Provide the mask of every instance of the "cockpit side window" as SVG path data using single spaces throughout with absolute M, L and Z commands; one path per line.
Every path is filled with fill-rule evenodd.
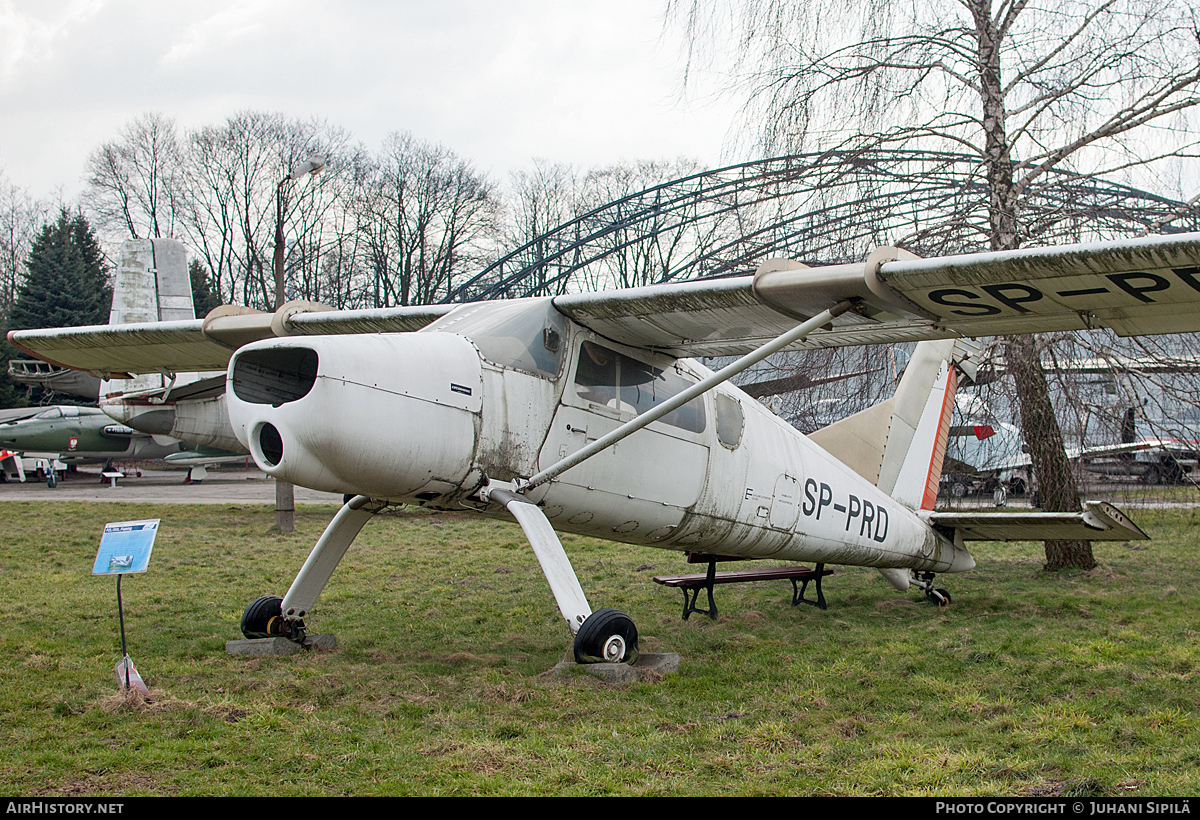
M 584 341 L 581 345 L 575 376 L 576 396 L 590 403 L 634 415 L 639 415 L 657 406 L 691 386 L 693 381 L 683 376 L 674 368 L 660 369 L 590 341 Z M 704 405 L 701 398 L 696 398 L 663 417 L 661 422 L 693 432 L 703 432 L 705 425 Z

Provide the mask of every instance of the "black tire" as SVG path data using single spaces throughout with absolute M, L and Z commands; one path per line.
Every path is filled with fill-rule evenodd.
M 957 482 L 952 483 L 950 489 L 950 494 L 953 498 L 960 499 L 964 497 L 968 494 L 968 487 L 965 483 L 956 481 Z
M 263 596 L 250 603 L 244 611 L 240 626 L 243 635 L 248 639 L 256 639 L 272 637 L 279 633 L 270 633 L 271 621 L 282 616 L 282 598 L 275 596 Z
M 574 656 L 577 663 L 624 663 L 631 664 L 635 662 L 639 654 L 637 629 L 630 617 L 621 611 L 609 607 L 594 612 L 585 620 L 576 634 L 574 644 Z M 607 645 L 610 653 L 619 651 L 619 656 L 605 657 L 605 651 Z M 623 650 L 619 649 L 623 643 Z M 610 642 L 614 638 L 618 640 Z
M 1143 478 L 1146 484 L 1151 485 L 1158 485 L 1162 483 L 1162 474 L 1158 465 L 1150 465 L 1143 474 Z
M 926 597 L 929 602 L 935 604 L 940 607 L 944 607 L 950 605 L 952 600 L 948 590 L 941 588 L 926 591 Z
M 1183 483 L 1184 471 L 1182 467 L 1174 457 L 1168 456 L 1160 461 L 1160 471 L 1164 484 L 1175 485 Z
M 51 470 L 47 479 L 47 487 L 54 489 L 57 485 L 57 476 L 55 472 Z

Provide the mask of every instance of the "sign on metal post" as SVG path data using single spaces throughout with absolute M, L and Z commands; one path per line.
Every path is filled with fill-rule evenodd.
M 121 593 L 121 575 L 146 572 L 161 519 L 135 521 L 115 522 L 106 524 L 92 571 L 92 575 L 117 575 L 117 596 L 122 648 L 122 659 L 115 667 L 118 683 L 126 689 L 133 687 L 144 694 L 149 694 L 128 653 L 125 634 Z

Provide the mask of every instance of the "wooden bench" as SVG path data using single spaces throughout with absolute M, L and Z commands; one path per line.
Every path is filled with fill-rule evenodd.
M 791 581 L 793 589 L 792 605 L 803 603 L 815 606 L 823 610 L 827 609 L 821 586 L 821 577 L 832 574 L 832 570 L 825 569 L 823 563 L 818 563 L 815 569 L 799 565 L 747 569 L 716 572 L 716 564 L 720 562 L 750 560 L 739 556 L 724 556 L 701 553 L 687 553 L 688 563 L 708 563 L 708 572 L 678 576 L 653 576 L 654 581 L 665 586 L 682 589 L 685 601 L 682 618 L 686 621 L 693 612 L 705 613 L 715 620 L 718 613 L 713 594 L 714 586 L 720 584 L 741 583 L 767 580 L 786 579 Z M 708 609 L 701 609 L 696 606 L 700 590 L 708 590 Z M 817 600 L 811 600 L 804 597 L 809 581 L 815 581 Z

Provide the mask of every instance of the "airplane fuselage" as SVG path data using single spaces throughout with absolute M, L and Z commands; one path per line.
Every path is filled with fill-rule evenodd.
M 699 362 L 620 346 L 568 321 L 542 299 L 463 307 L 418 333 L 308 337 L 258 342 L 242 348 L 230 362 L 226 400 L 234 432 L 268 474 L 315 489 L 506 517 L 503 508 L 480 501 L 477 493 L 486 482 L 528 478 L 710 374 Z M 947 572 L 971 567 L 970 555 L 733 385 L 723 384 L 528 493 L 557 530 L 634 544 L 695 552 Z
M 123 425 L 114 423 L 111 418 L 96 408 L 66 406 L 48 408 L 35 417 L 0 426 L 0 447 L 17 452 L 55 455 L 66 461 L 74 462 L 115 460 L 156 459 L 186 449 L 177 440 L 143 434 Z

